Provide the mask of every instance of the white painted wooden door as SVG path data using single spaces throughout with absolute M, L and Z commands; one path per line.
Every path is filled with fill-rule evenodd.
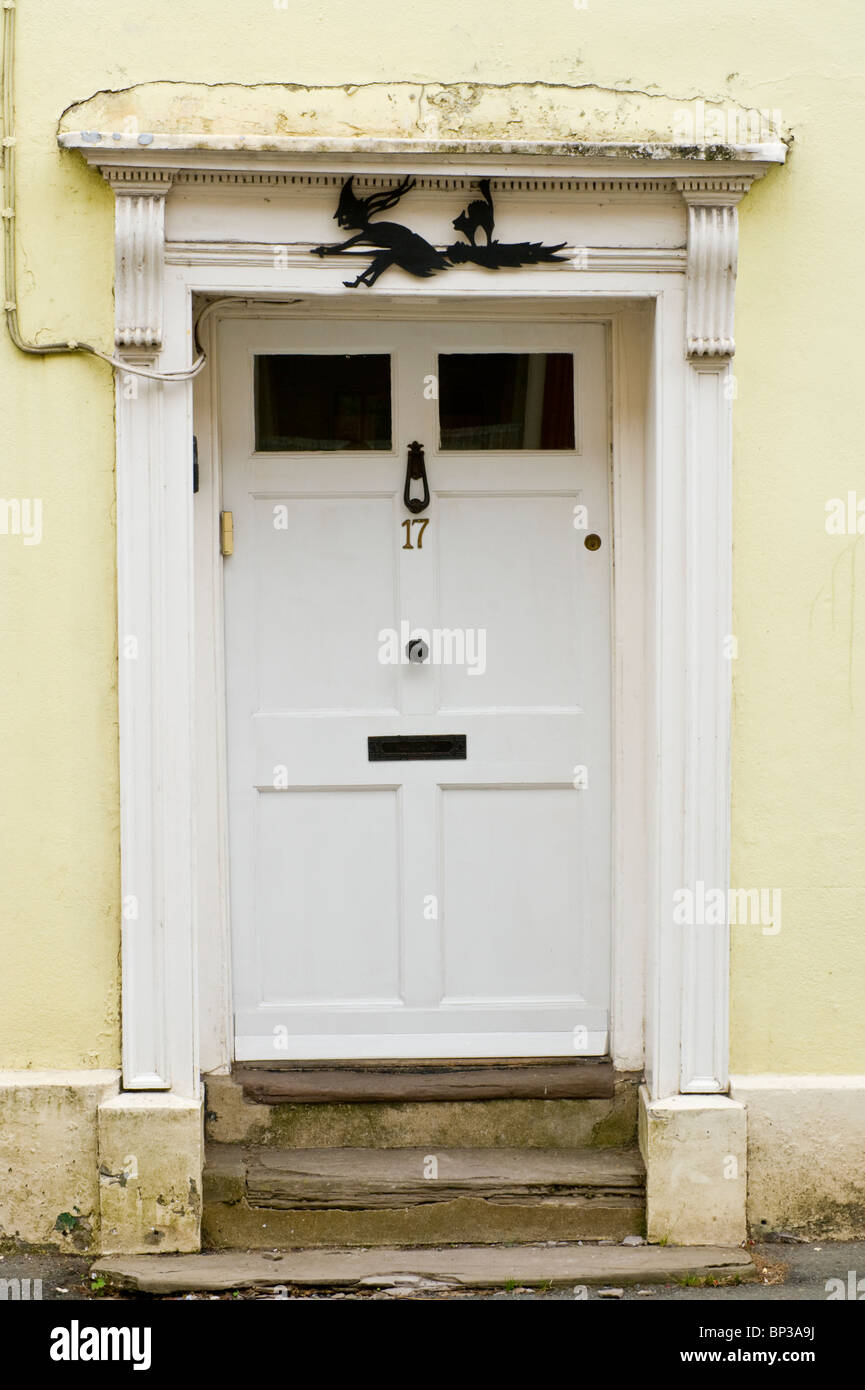
M 234 514 L 234 553 L 224 561 L 232 941 L 238 1059 L 515 1057 L 600 1054 L 608 1045 L 610 957 L 610 556 L 608 410 L 603 327 L 507 322 L 234 320 L 219 329 L 223 506 Z M 369 739 L 465 737 L 465 756 L 373 761 Z M 431 502 L 415 518 L 403 501 L 408 445 L 422 444 Z M 407 660 L 406 645 L 419 637 L 429 648 L 425 661 Z

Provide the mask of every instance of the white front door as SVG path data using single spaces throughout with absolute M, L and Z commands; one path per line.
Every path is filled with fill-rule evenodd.
M 225 562 L 231 909 L 237 1059 L 241 1060 L 559 1056 L 604 1053 L 608 1047 L 610 971 L 610 534 L 608 410 L 603 327 L 507 321 L 270 321 L 227 320 L 219 329 L 223 507 L 233 513 L 234 552 Z M 411 498 L 429 505 L 413 512 L 403 500 L 408 466 Z

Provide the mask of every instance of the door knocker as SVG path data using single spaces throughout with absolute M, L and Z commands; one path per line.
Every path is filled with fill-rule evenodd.
M 426 472 L 423 446 L 415 441 L 409 444 L 407 462 L 404 491 L 404 504 L 412 513 L 416 514 L 426 509 L 430 501 L 430 494 Z M 422 482 L 423 488 L 423 497 L 411 497 L 411 484 L 416 481 Z

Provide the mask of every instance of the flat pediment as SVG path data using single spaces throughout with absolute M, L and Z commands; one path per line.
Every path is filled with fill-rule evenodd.
M 234 176 L 315 172 L 391 173 L 403 167 L 415 174 L 516 177 L 529 171 L 552 178 L 616 179 L 623 175 L 638 180 L 686 176 L 690 170 L 722 167 L 727 174 L 755 176 L 786 156 L 779 114 L 727 102 L 687 101 L 657 93 L 604 88 L 590 83 L 376 82 L 320 86 L 291 82 L 243 85 L 238 83 L 151 82 L 99 93 L 66 109 L 59 124 L 61 146 L 81 150 L 90 163 L 141 168 L 159 165 L 177 172 L 208 172 Z

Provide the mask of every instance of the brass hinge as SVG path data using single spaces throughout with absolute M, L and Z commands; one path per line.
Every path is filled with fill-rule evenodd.
M 230 511 L 222 511 L 220 514 L 220 542 L 221 554 L 224 556 L 230 556 L 233 552 L 233 513 Z

